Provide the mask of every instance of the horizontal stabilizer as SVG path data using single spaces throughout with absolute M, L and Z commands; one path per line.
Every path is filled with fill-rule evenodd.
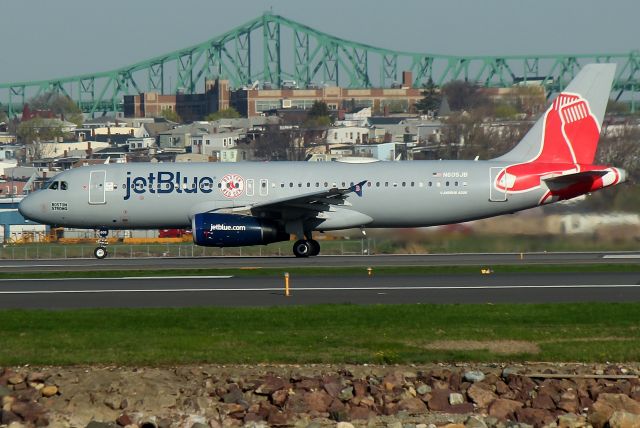
M 591 182 L 608 174 L 609 171 L 605 170 L 596 170 L 592 171 L 586 171 L 575 173 L 555 176 L 541 179 L 546 183 L 550 190 L 562 189 L 577 184 Z

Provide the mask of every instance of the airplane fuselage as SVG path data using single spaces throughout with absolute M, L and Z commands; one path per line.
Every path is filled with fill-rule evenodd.
M 46 189 L 30 196 L 36 209 L 31 211 L 31 218 L 60 226 L 98 228 L 143 228 L 190 227 L 193 215 L 198 212 L 228 210 L 334 188 L 343 188 L 366 180 L 360 197 L 352 194 L 345 205 L 337 208 L 342 213 L 350 211 L 363 216 L 347 216 L 341 225 L 338 220 L 330 221 L 331 213 L 318 213 L 326 218 L 314 229 L 327 230 L 354 227 L 415 227 L 454 223 L 517 211 L 537 206 L 546 189 L 541 188 L 524 194 L 511 194 L 492 185 L 496 176 L 508 165 L 500 162 L 482 161 L 408 161 L 404 162 L 345 163 L 267 162 L 182 164 L 178 163 L 125 164 L 90 166 L 64 172 L 54 179 L 65 183 L 66 190 Z

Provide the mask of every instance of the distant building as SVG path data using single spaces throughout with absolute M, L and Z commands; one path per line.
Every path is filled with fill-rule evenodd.
M 412 87 L 411 73 L 403 73 L 404 82 L 396 88 L 376 88 L 352 89 L 337 87 L 330 87 L 299 89 L 273 89 L 243 88 L 232 91 L 230 97 L 230 105 L 243 115 L 250 117 L 260 115 L 270 110 L 285 109 L 310 109 L 314 102 L 319 101 L 325 102 L 330 110 L 353 110 L 367 108 L 383 113 L 391 113 L 401 111 L 407 112 L 411 110 L 414 104 L 422 98 L 421 89 Z

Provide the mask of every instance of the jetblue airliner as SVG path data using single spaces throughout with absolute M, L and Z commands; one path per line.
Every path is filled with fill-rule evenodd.
M 314 256 L 320 253 L 320 245 L 313 238 L 313 232 L 355 228 L 389 228 L 420 227 L 455 223 L 505 214 L 575 197 L 626 181 L 626 173 L 623 169 L 593 164 L 602 123 L 615 71 L 615 64 L 591 64 L 584 67 L 519 143 L 509 152 L 493 160 L 379 162 L 359 164 L 338 162 L 324 163 L 290 162 L 255 163 L 142 163 L 87 166 L 59 173 L 47 188 L 33 193 L 21 202 L 19 209 L 24 216 L 36 222 L 58 226 L 99 229 L 104 237 L 112 229 L 191 228 L 195 244 L 215 247 L 257 245 L 289 240 L 294 235 L 293 253 L 298 257 Z M 107 255 L 104 239 L 94 251 L 98 259 Z

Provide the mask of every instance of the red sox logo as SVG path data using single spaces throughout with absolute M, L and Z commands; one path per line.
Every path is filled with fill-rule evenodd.
M 244 181 L 243 177 L 237 174 L 231 173 L 223 176 L 221 180 L 221 191 L 224 196 L 228 198 L 236 198 L 242 195 L 244 191 Z

